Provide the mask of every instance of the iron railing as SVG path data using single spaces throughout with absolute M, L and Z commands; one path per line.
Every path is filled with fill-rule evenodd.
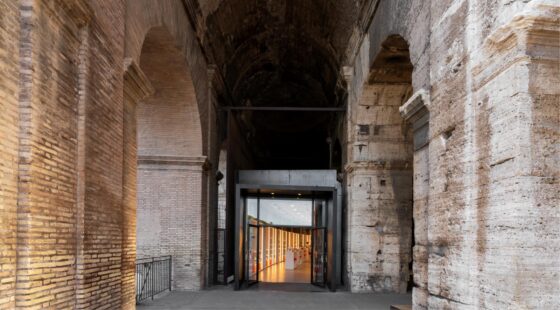
M 161 256 L 163 257 L 146 258 L 137 260 L 136 265 L 136 302 L 139 303 L 150 298 L 153 300 L 154 296 L 168 290 L 171 291 L 172 275 L 172 256 Z

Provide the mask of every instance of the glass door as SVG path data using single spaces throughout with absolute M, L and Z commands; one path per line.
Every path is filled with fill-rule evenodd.
M 327 242 L 326 235 L 327 231 L 326 226 L 326 217 L 325 202 L 321 200 L 313 200 L 313 212 L 312 217 L 313 227 L 311 233 L 312 244 L 311 271 L 311 283 L 318 286 L 324 287 L 326 283 L 327 257 Z
M 249 285 L 259 282 L 258 276 L 259 272 L 259 254 L 260 250 L 259 233 L 259 228 L 257 225 L 249 224 L 248 227 L 248 237 L 247 257 L 247 261 L 246 266 L 248 266 L 247 271 L 246 269 L 247 274 L 246 278 Z

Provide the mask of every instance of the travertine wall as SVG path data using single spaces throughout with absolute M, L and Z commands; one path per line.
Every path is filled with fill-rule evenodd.
M 352 291 L 380 291 L 406 292 L 409 275 L 409 264 L 412 260 L 411 251 L 412 243 L 412 138 L 406 125 L 398 112 L 398 108 L 409 95 L 410 85 L 392 85 L 374 84 L 365 87 L 363 96 L 351 112 L 352 120 L 348 126 L 350 135 L 348 143 L 352 145 L 352 149 L 349 153 L 349 162 L 346 166 L 348 202 L 348 232 L 347 240 L 349 284 Z
M 517 308 L 560 309 L 560 225 L 557 207 L 560 203 L 559 130 L 560 119 L 559 28 L 560 7 L 555 0 L 432 0 L 381 1 L 366 36 L 357 50 L 352 49 L 359 35 L 353 35 L 341 63 L 346 64 L 337 80 L 348 81 L 347 161 L 348 217 L 347 245 L 349 283 L 353 291 L 403 291 L 410 258 L 410 213 L 414 219 L 414 283 L 413 300 L 415 308 Z M 136 214 L 136 138 L 139 103 L 155 89 L 141 67 L 142 48 L 147 34 L 155 28 L 165 28 L 184 60 L 192 81 L 189 103 L 196 97 L 198 115 L 192 105 L 181 111 L 189 123 L 169 122 L 174 129 L 159 136 L 194 153 L 157 153 L 167 147 L 154 140 L 140 179 L 151 182 L 141 199 L 152 199 L 149 210 L 161 225 L 177 227 L 139 245 L 160 245 L 170 239 L 186 243 L 168 245 L 184 260 L 176 271 L 176 289 L 198 289 L 205 284 L 211 249 L 212 219 L 216 196 L 214 173 L 218 165 L 217 97 L 227 98 L 220 66 L 206 65 L 213 56 L 200 48 L 214 44 L 203 40 L 205 29 L 191 0 L 104 0 L 0 0 L 0 309 L 134 308 L 134 265 L 137 227 L 147 227 Z M 383 42 L 392 35 L 401 35 L 407 42 L 414 71 L 409 86 L 367 82 Z M 411 129 L 399 115 L 398 107 L 421 90 L 425 90 L 429 121 L 428 144 L 413 151 Z M 196 147 L 190 146 L 190 136 L 172 136 L 173 130 L 197 131 Z M 370 125 L 368 137 L 358 135 L 356 125 Z M 213 11 L 216 4 L 204 3 L 201 11 Z M 365 16 L 360 15 L 360 27 L 368 24 Z M 184 203 L 198 206 L 187 210 L 180 207 Z M 414 200 L 413 213 L 408 212 L 410 199 Z M 153 116 L 166 111 L 153 109 Z M 346 41 L 337 39 L 338 48 Z M 372 239 L 356 238 L 368 234 Z
M 414 92 L 427 89 L 429 100 L 429 148 L 415 151 L 415 193 L 414 220 L 428 218 L 426 230 L 416 227 L 414 304 L 416 308 L 558 308 L 560 287 L 558 254 L 560 243 L 558 212 L 559 198 L 558 160 L 560 83 L 558 83 L 559 5 L 553 1 L 508 1 L 451 0 L 447 1 L 382 1 L 353 67 L 344 70 L 351 75 L 349 103 L 358 106 L 371 64 L 381 49 L 381 44 L 389 35 L 401 34 L 410 44 L 410 58 L 414 68 L 412 83 Z M 349 210 L 354 207 L 349 199 Z

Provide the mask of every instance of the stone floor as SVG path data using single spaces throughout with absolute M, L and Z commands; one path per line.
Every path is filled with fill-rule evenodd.
M 282 283 L 286 282 L 291 283 L 311 283 L 311 264 L 310 260 L 307 260 L 299 266 L 292 270 L 287 270 L 285 267 L 285 263 L 283 262 L 273 265 L 265 269 L 259 273 L 259 281 L 263 282 L 272 283 Z
M 229 289 L 214 289 L 198 292 L 172 292 L 153 301 L 147 301 L 137 306 L 138 310 L 174 310 L 178 309 L 201 310 L 219 309 L 238 310 L 255 310 L 259 309 L 276 310 L 299 309 L 310 310 L 314 309 L 323 310 L 334 310 L 349 309 L 388 310 L 391 305 L 411 304 L 411 294 L 402 295 L 396 294 L 353 294 L 346 292 L 320 292 L 291 292 L 260 290 L 236 291 Z

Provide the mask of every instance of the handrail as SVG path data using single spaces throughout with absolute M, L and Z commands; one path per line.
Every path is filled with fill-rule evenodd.
M 156 257 L 137 259 L 136 264 L 136 302 L 139 303 L 147 299 L 154 299 L 155 296 L 167 290 L 171 291 L 172 283 L 172 256 L 162 256 L 160 257 Z

